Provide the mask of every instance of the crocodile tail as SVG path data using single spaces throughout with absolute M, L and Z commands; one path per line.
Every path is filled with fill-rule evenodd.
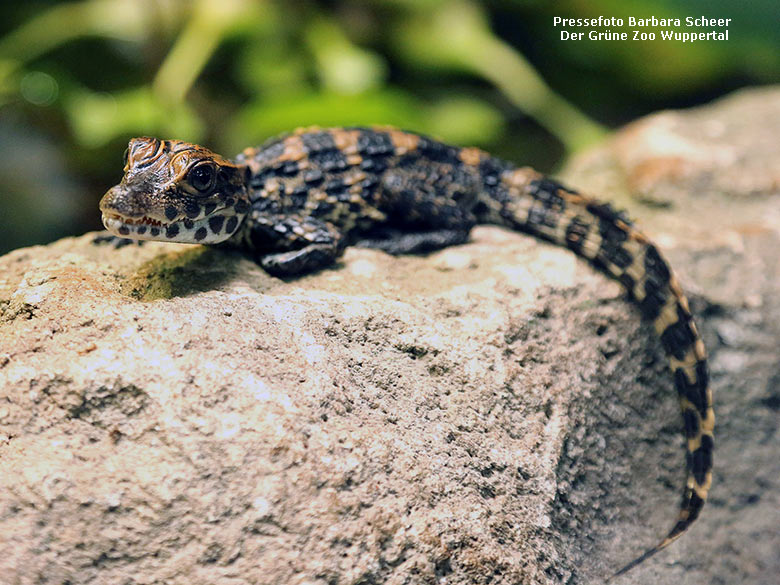
M 512 168 L 500 161 L 486 157 L 480 160 L 479 171 L 484 189 L 476 210 L 479 222 L 502 224 L 569 248 L 607 276 L 621 283 L 647 320 L 652 321 L 668 356 L 682 411 L 686 441 L 687 478 L 677 522 L 664 539 L 615 574 L 622 574 L 667 546 L 683 534 L 699 515 L 711 486 L 714 417 L 705 348 L 691 314 L 687 300 L 673 272 L 654 244 L 634 226 L 626 216 L 609 205 L 582 195 L 527 168 Z

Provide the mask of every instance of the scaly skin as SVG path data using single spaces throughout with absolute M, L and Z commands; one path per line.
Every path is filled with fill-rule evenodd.
M 679 283 L 657 248 L 625 217 L 610 206 L 580 194 L 527 168 L 518 168 L 474 148 L 455 148 L 419 135 L 388 128 L 308 128 L 270 141 L 261 147 L 247 149 L 232 162 L 198 145 L 147 138 L 130 140 L 122 182 L 107 192 L 100 204 L 105 227 L 115 235 L 126 238 L 235 246 L 249 253 L 270 273 L 285 278 L 330 266 L 348 245 L 372 247 L 394 254 L 426 252 L 466 241 L 474 224 L 498 224 L 568 247 L 608 276 L 622 283 L 647 320 L 652 321 L 669 357 L 683 415 L 688 474 L 677 522 L 664 539 L 615 574 L 622 574 L 670 544 L 690 527 L 701 511 L 711 484 L 714 417 L 704 346 Z

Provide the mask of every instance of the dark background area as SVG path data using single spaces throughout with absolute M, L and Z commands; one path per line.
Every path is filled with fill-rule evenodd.
M 699 105 L 740 87 L 772 83 L 780 79 L 780 10 L 775 0 L 753 2 L 644 0 L 545 1 L 339 0 L 322 1 L 182 0 L 90 0 L 73 2 L 30 1 L 4 4 L 0 29 L 0 252 L 102 227 L 97 204 L 103 193 L 121 178 L 122 154 L 130 137 L 144 134 L 200 142 L 227 156 L 282 132 L 304 125 L 390 124 L 429 134 L 454 143 L 477 145 L 505 158 L 552 172 L 567 156 L 603 138 L 608 130 L 655 110 Z M 728 41 L 563 41 L 552 17 L 589 18 L 602 16 L 647 18 L 731 18 Z M 642 28 L 659 36 L 661 27 Z

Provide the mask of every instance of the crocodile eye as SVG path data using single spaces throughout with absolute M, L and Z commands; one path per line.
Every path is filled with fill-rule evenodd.
M 207 163 L 203 164 L 200 164 L 191 169 L 188 175 L 188 182 L 192 187 L 201 192 L 205 192 L 212 188 L 215 177 L 215 171 L 212 165 Z

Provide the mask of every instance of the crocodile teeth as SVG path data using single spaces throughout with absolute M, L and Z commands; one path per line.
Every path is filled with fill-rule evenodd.
M 111 219 L 117 220 L 127 225 L 147 225 L 159 227 L 168 227 L 169 223 L 164 222 L 145 216 L 135 219 L 123 217 L 115 214 L 109 215 L 107 216 Z
M 169 225 L 165 223 L 148 217 L 144 217 L 139 219 L 134 220 L 130 219 L 123 219 L 124 223 L 131 225 L 150 225 L 160 227 Z

